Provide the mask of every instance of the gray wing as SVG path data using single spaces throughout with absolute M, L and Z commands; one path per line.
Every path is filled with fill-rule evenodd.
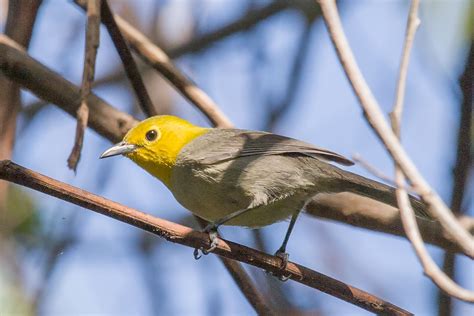
M 212 130 L 197 139 L 190 144 L 190 148 L 185 148 L 188 153 L 192 154 L 193 159 L 205 164 L 213 164 L 242 157 L 261 155 L 285 155 L 290 154 L 307 156 L 348 166 L 354 164 L 352 161 L 338 154 L 322 148 L 319 148 L 307 143 L 287 137 L 270 133 L 235 129 L 221 129 L 217 130 Z

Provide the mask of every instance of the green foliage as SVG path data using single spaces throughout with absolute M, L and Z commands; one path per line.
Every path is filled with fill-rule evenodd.
M 41 225 L 38 213 L 34 202 L 30 195 L 26 191 L 14 186 L 10 186 L 6 203 L 6 211 L 4 215 L 5 220 L 2 226 L 6 232 L 12 235 L 16 239 L 26 237 L 26 238 L 37 235 L 40 229 Z

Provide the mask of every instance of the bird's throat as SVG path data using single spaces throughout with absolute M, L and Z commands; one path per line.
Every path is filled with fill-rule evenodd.
M 171 176 L 173 168 L 176 163 L 177 158 L 183 147 L 193 140 L 209 131 L 210 129 L 192 126 L 194 128 L 187 127 L 185 131 L 179 129 L 162 133 L 162 137 L 170 139 L 168 141 L 160 142 L 159 146 L 147 148 L 145 148 L 127 156 L 149 173 L 163 182 L 170 189 Z

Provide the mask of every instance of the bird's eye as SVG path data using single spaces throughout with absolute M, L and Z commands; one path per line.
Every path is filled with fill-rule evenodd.
M 154 130 L 149 130 L 146 134 L 146 138 L 148 141 L 152 141 L 156 140 L 156 139 L 158 135 L 157 131 L 153 129 Z

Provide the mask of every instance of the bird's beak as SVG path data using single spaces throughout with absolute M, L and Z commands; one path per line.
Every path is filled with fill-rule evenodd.
M 136 145 L 125 143 L 127 142 L 122 141 L 103 152 L 99 158 L 101 159 L 104 158 L 111 157 L 113 156 L 126 154 L 134 151 L 137 147 Z

